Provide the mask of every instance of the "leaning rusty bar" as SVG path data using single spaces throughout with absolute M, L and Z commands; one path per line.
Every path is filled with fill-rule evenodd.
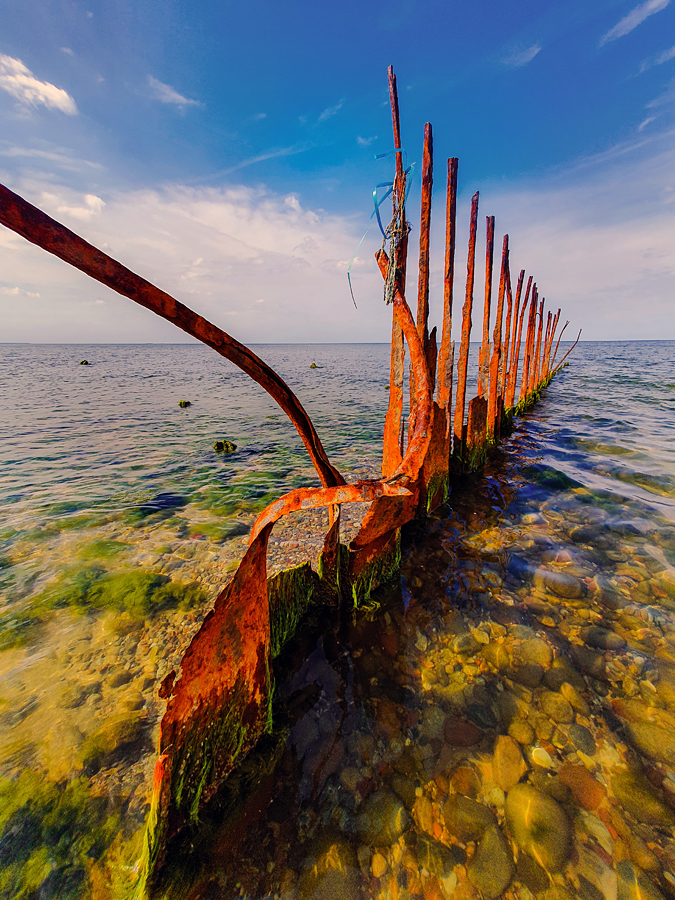
M 446 431 L 449 441 L 451 433 L 451 406 L 452 396 L 453 356 L 451 340 L 454 272 L 456 235 L 456 211 L 458 162 L 458 158 L 449 158 L 448 165 L 446 207 L 446 233 L 443 318 L 441 344 L 438 357 L 437 376 L 437 400 L 439 405 L 446 413 Z
M 550 339 L 552 319 L 552 314 L 549 309 L 547 316 L 547 321 L 542 350 L 540 374 L 540 380 L 544 380 L 546 376 L 546 360 Z
M 545 298 L 543 298 L 540 304 L 539 311 L 539 321 L 538 325 L 536 346 L 534 360 L 534 372 L 532 390 L 536 390 L 538 388 L 540 380 L 541 358 L 542 335 L 543 329 L 543 314 L 545 302 Z
M 311 421 L 294 393 L 276 373 L 247 347 L 169 295 L 96 248 L 4 186 L 0 185 L 0 222 L 30 241 L 84 272 L 91 277 L 159 315 L 215 350 L 240 368 L 269 393 L 289 417 L 296 428 L 325 487 L 344 484 L 344 479 L 330 462 Z
M 517 325 L 519 315 L 523 281 L 524 279 L 525 270 L 521 270 L 516 291 L 515 301 L 512 312 L 512 320 L 510 324 L 510 328 L 508 353 L 506 355 L 506 372 L 504 382 L 504 391 L 503 395 L 504 403 L 504 408 L 508 409 L 511 405 L 509 401 L 511 390 L 511 384 L 513 368 L 513 358 L 515 349 Z M 511 287 L 510 272 L 509 266 L 509 277 L 508 286 Z
M 506 278 L 509 256 L 509 237 L 505 235 L 503 241 L 498 299 L 493 335 L 493 350 L 490 365 L 489 393 L 488 400 L 487 435 L 489 441 L 497 441 L 500 424 L 498 421 L 499 369 L 501 354 L 501 346 L 504 298 L 506 286 Z
M 453 451 L 456 455 L 461 455 L 462 447 L 464 416 L 471 322 L 475 268 L 475 252 L 479 195 L 478 190 L 472 198 L 469 243 L 467 265 L 467 277 L 464 303 L 462 313 L 462 327 L 460 351 L 458 363 L 457 390 L 454 414 L 454 428 Z
M 578 335 L 576 340 L 572 346 L 561 360 L 554 371 L 555 372 L 559 371 L 562 367 L 566 358 L 569 356 L 580 340 L 580 336 L 582 332 L 581 328 Z
M 545 367 L 544 376 L 548 378 L 550 371 L 551 353 L 561 311 L 559 308 L 553 320 L 550 333 L 545 361 Z
M 489 325 L 491 309 L 491 300 L 494 252 L 495 216 L 486 217 L 486 256 L 485 279 L 485 290 L 483 320 L 482 341 L 479 355 L 478 396 L 487 396 L 489 389 L 489 354 L 490 350 L 489 341 Z
M 432 127 L 430 123 L 426 123 L 424 133 L 423 162 L 421 196 L 419 260 L 417 318 L 417 329 L 431 373 L 432 365 L 435 372 L 436 360 L 429 359 L 429 336 L 428 327 L 429 305 L 429 244 L 433 179 L 433 142 Z M 409 431 L 414 430 L 415 401 L 414 392 L 414 380 L 412 370 L 410 376 L 410 416 Z
M 501 352 L 499 368 L 498 393 L 504 403 L 506 391 L 507 372 L 511 338 L 513 302 L 510 265 L 507 261 L 506 278 L 506 286 L 507 308 L 506 316 L 505 335 Z
M 564 332 L 569 324 L 569 320 L 567 320 L 560 333 L 557 341 L 555 351 L 553 355 L 552 366 L 555 370 L 555 361 L 559 347 L 560 341 Z
M 527 389 L 529 394 L 533 392 L 536 386 L 536 370 L 537 366 L 536 349 L 536 342 L 539 325 L 540 314 L 542 310 L 541 304 L 539 300 L 538 291 L 535 290 L 535 297 L 536 295 L 534 322 L 532 334 L 530 340 L 530 365 Z
M 523 304 L 518 323 L 517 339 L 515 343 L 509 375 L 509 390 L 506 403 L 507 408 L 512 409 L 514 405 L 520 354 L 521 339 L 524 316 L 527 308 L 532 281 L 532 276 L 529 276 L 527 288 Z M 519 285 L 517 293 L 517 305 L 520 301 L 520 294 L 525 273 L 524 268 L 519 275 Z M 518 311 L 516 308 L 516 316 Z
M 521 379 L 521 386 L 519 400 L 524 401 L 528 394 L 534 330 L 537 302 L 537 289 L 536 282 L 533 286 L 529 312 L 523 363 L 523 371 Z
M 405 353 L 402 330 L 397 316 L 393 315 L 392 326 L 389 404 L 384 427 L 382 475 L 386 478 L 395 471 L 401 462 L 402 454 L 400 438 L 402 421 L 404 357 Z M 393 206 L 394 212 L 404 197 L 403 174 L 403 164 L 401 140 L 399 106 L 396 79 L 392 65 L 388 69 L 388 80 L 395 152 L 396 172 L 393 196 Z M 401 290 L 405 294 L 405 275 L 407 252 L 407 237 L 405 234 L 398 245 L 394 262 L 402 284 Z M 405 221 L 405 214 L 402 210 L 402 217 Z

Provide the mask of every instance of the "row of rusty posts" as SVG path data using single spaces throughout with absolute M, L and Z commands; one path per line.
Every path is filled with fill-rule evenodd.
M 562 331 L 552 352 L 560 315 L 548 313 L 544 331 L 544 304 L 530 275 L 523 297 L 526 270 L 521 270 L 513 298 L 508 235 L 503 238 L 500 273 L 492 339 L 489 334 L 492 300 L 495 233 L 495 217 L 486 217 L 485 295 L 477 377 L 477 394 L 468 402 L 468 414 L 465 418 L 470 343 L 476 267 L 479 191 L 472 196 L 471 205 L 466 280 L 456 381 L 454 412 L 452 408 L 454 345 L 451 338 L 455 266 L 458 159 L 447 159 L 446 220 L 442 331 L 438 348 L 435 328 L 429 333 L 429 246 L 433 176 L 433 143 L 431 123 L 425 124 L 422 172 L 417 325 L 436 398 L 435 402 L 445 421 L 445 444 L 451 472 L 458 473 L 477 470 L 484 463 L 488 448 L 510 429 L 512 418 L 530 408 L 559 368 L 555 361 Z M 390 395 L 383 442 L 383 477 L 388 477 L 400 462 L 404 451 L 403 395 L 404 345 L 401 330 L 394 316 L 391 356 Z M 391 66 L 388 73 L 395 147 L 402 147 L 395 74 Z M 405 290 L 407 235 L 396 245 L 396 264 Z M 520 365 L 523 324 L 529 306 L 522 361 L 519 398 L 515 400 Z M 414 384 L 411 378 L 409 430 L 414 422 Z M 397 153 L 397 182 L 402 176 L 402 153 Z M 394 206 L 401 194 L 395 190 Z
M 393 311 L 389 405 L 384 426 L 382 477 L 348 484 L 329 459 L 306 411 L 285 381 L 246 346 L 0 184 L 0 222 L 33 243 L 179 327 L 237 365 L 273 397 L 294 424 L 315 467 L 321 486 L 295 489 L 267 506 L 254 523 L 246 553 L 230 582 L 223 588 L 182 658 L 179 673 L 171 671 L 162 684 L 159 695 L 168 701 L 161 725 L 139 896 L 160 895 L 164 872 L 173 857 L 168 846 L 192 832 L 236 765 L 272 727 L 273 661 L 311 603 L 361 605 L 381 583 L 400 573 L 401 526 L 441 504 L 447 496 L 450 473 L 477 468 L 515 413 L 527 410 L 561 365 L 555 362 L 562 332 L 552 353 L 560 312 L 543 326 L 544 305 L 530 276 L 521 304 L 524 275 L 521 271 L 513 303 L 507 235 L 504 239 L 492 343 L 489 338 L 495 219 L 488 218 L 485 301 L 477 396 L 468 403 L 468 421 L 464 423 L 475 270 L 478 192 L 472 197 L 467 274 L 453 412 L 454 348 L 451 338 L 455 256 L 458 159 L 448 159 L 443 316 L 439 346 L 435 328 L 429 333 L 429 249 L 433 171 L 432 127 L 425 125 L 423 165 L 417 317 L 413 317 L 405 298 L 408 227 L 405 211 L 406 185 L 395 74 L 388 72 L 396 157 L 392 220 L 376 259 L 385 283 L 385 299 Z M 306 563 L 267 578 L 267 545 L 274 523 L 291 512 L 327 508 L 330 517 L 318 574 Z M 340 510 L 342 503 L 370 502 L 358 534 L 346 548 L 340 541 Z M 410 413 L 406 431 L 403 416 L 404 347 L 410 352 Z M 529 302 L 519 400 L 515 403 L 522 334 Z

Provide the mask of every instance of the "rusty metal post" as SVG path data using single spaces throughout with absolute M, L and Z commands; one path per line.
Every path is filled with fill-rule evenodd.
M 460 351 L 458 363 L 458 370 L 457 391 L 454 414 L 454 423 L 453 454 L 461 457 L 462 450 L 464 414 L 466 395 L 466 385 L 471 324 L 475 270 L 475 252 L 479 195 L 478 190 L 472 198 L 471 205 L 470 231 L 467 264 L 467 277 L 464 303 L 462 313 L 462 329 Z
M 429 338 L 428 326 L 429 304 L 429 246 L 433 177 L 433 148 L 432 125 L 426 122 L 424 134 L 420 227 L 419 262 L 417 317 L 417 329 L 432 378 L 432 391 L 433 391 L 436 360 L 430 358 L 432 348 Z M 409 434 L 414 430 L 415 406 L 415 382 L 411 371 L 410 376 L 410 403 Z
M 518 322 L 518 326 L 517 339 L 515 343 L 511 367 L 509 393 L 507 400 L 507 404 L 509 408 L 513 408 L 515 401 L 515 395 L 518 377 L 518 373 L 520 361 L 520 353 L 521 341 L 524 317 L 527 310 L 529 297 L 532 283 L 532 276 L 530 276 L 528 282 L 525 296 Z M 525 270 L 521 270 L 521 276 L 524 276 Z
M 458 158 L 450 158 L 448 162 L 446 206 L 446 233 L 443 318 L 441 344 L 438 357 L 437 390 L 437 402 L 446 415 L 446 429 L 448 449 L 452 430 L 451 425 L 451 411 L 454 346 L 451 341 L 453 294 L 456 234 L 456 210 L 458 167 Z
M 499 373 L 499 367 L 501 355 L 501 344 L 504 298 L 506 286 L 506 278 L 509 255 L 509 237 L 505 235 L 503 241 L 498 299 L 493 335 L 493 350 L 490 365 L 487 429 L 487 437 L 489 442 L 498 442 L 500 423 L 498 419 Z
M 393 313 L 391 349 L 389 407 L 386 415 L 384 432 L 382 473 L 384 477 L 390 477 L 400 464 L 402 459 L 400 442 L 402 409 L 403 403 L 403 380 L 405 352 L 402 328 L 397 316 Z M 388 69 L 388 78 L 395 151 L 401 151 L 401 138 L 399 109 L 396 79 L 392 65 Z M 401 292 L 405 294 L 405 277 L 407 254 L 407 235 L 403 235 L 396 249 L 394 262 L 401 287 Z M 396 152 L 396 171 L 393 196 L 393 206 L 395 211 L 404 198 L 403 171 L 402 152 Z M 405 213 L 403 209 L 402 218 L 405 222 Z
M 513 305 L 512 287 L 510 269 L 510 264 L 507 262 L 506 279 L 506 287 L 507 307 L 505 327 L 505 335 L 502 346 L 499 368 L 498 395 L 501 397 L 503 405 L 505 399 L 507 375 L 511 337 L 511 329 Z
M 553 320 L 550 333 L 545 362 L 545 370 L 544 375 L 547 379 L 550 373 L 551 353 L 560 316 L 561 310 L 559 308 Z
M 534 370 L 532 390 L 537 390 L 540 382 L 541 356 L 542 335 L 543 327 L 543 314 L 545 301 L 544 297 L 540 304 L 538 316 L 539 318 L 537 333 L 536 347 L 534 357 Z
M 490 360 L 489 327 L 491 308 L 491 298 L 494 252 L 495 216 L 486 217 L 486 257 L 485 292 L 483 318 L 482 343 L 479 353 L 478 396 L 487 396 L 489 389 L 489 370 Z
M 547 320 L 542 349 L 540 375 L 540 381 L 544 380 L 546 376 L 546 359 L 550 337 L 552 319 L 552 315 L 551 311 L 548 311 L 547 316 Z
M 521 386 L 519 398 L 519 402 L 523 402 L 528 395 L 529 391 L 530 372 L 536 311 L 537 299 L 537 292 L 536 283 L 533 286 L 529 312 L 523 363 L 523 372 L 521 380 Z
M 513 385 L 518 365 L 514 365 L 514 356 L 517 356 L 519 349 L 517 351 L 517 325 L 519 320 L 519 316 L 525 270 L 520 271 L 516 292 L 515 307 L 513 313 L 513 331 L 509 356 L 505 395 L 505 408 L 510 409 L 513 404 L 513 395 L 515 388 Z M 520 331 L 518 331 L 518 340 L 520 337 Z M 522 316 L 521 318 L 521 328 L 522 326 Z

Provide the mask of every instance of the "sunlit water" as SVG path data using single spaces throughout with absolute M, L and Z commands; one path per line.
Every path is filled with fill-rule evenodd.
M 406 534 L 402 583 L 378 596 L 379 607 L 335 623 L 312 620 L 276 664 L 276 732 L 243 769 L 224 808 L 212 814 L 195 853 L 176 848 L 177 897 L 400 897 L 626 898 L 675 896 L 675 620 L 675 346 L 672 342 L 581 344 L 542 400 L 492 460 L 483 478 L 454 485 L 449 506 Z M 0 897 L 117 897 L 131 884 L 148 800 L 160 703 L 156 692 L 243 551 L 252 519 L 271 499 L 294 487 L 318 483 L 297 435 L 262 390 L 206 348 L 189 346 L 4 346 L 1 360 L 0 691 Z M 337 467 L 351 479 L 376 475 L 387 394 L 389 348 L 383 345 L 269 346 L 255 348 L 298 392 Z M 304 523 L 305 545 L 283 528 L 274 551 L 279 566 L 321 541 L 323 518 Z M 212 450 L 218 438 L 238 445 L 230 456 Z

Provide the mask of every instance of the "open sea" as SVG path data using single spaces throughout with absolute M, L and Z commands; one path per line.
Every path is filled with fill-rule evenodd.
M 455 481 L 447 505 L 406 529 L 401 583 L 379 591 L 369 609 L 328 620 L 317 611 L 275 663 L 275 731 L 243 765 L 223 806 L 172 858 L 165 896 L 185 900 L 334 900 L 497 900 L 657 900 L 675 895 L 675 342 L 582 342 L 534 408 L 495 452 L 482 475 Z M 268 502 L 295 487 L 319 485 L 300 438 L 270 398 L 235 367 L 202 345 L 3 345 L 0 352 L 0 899 L 116 900 L 133 894 L 149 802 L 159 722 L 165 706 L 156 693 L 245 551 L 251 524 Z M 389 345 L 258 345 L 253 349 L 291 385 L 312 419 L 333 464 L 350 480 L 378 476 L 389 373 Z M 270 552 L 271 571 L 316 556 L 326 527 L 324 512 L 276 526 Z M 232 454 L 214 451 L 218 439 L 237 446 Z

